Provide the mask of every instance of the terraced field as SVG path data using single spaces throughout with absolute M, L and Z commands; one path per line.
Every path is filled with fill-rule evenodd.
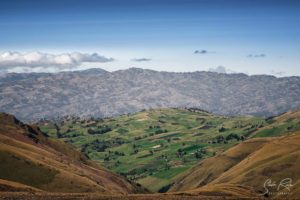
M 135 181 L 153 192 L 162 192 L 167 191 L 174 181 L 178 179 L 201 160 L 220 154 L 231 147 L 244 140 L 254 137 L 267 137 L 285 135 L 291 133 L 300 127 L 300 121 L 299 112 L 294 112 L 285 117 L 283 115 L 279 117 L 267 119 L 249 116 L 233 117 L 227 117 L 219 116 L 197 109 L 154 109 L 108 119 L 91 119 L 85 120 L 77 118 L 68 117 L 55 121 L 57 122 L 43 121 L 39 122 L 40 129 L 50 136 L 58 138 L 73 145 L 92 159 L 100 163 L 113 171 L 125 176 L 130 180 Z

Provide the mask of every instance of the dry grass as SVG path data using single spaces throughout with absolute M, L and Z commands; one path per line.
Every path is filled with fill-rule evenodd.
M 252 139 L 242 143 L 230 149 L 223 154 L 217 156 L 203 161 L 182 179 L 177 182 L 171 189 L 171 191 L 183 191 L 190 190 L 191 193 L 207 194 L 207 192 L 214 194 L 218 193 L 222 194 L 229 193 L 232 195 L 239 196 L 253 197 L 252 190 L 257 194 L 264 191 L 263 184 L 269 178 L 278 183 L 285 178 L 292 178 L 294 186 L 291 189 L 289 198 L 295 198 L 300 196 L 300 172 L 300 136 L 298 132 L 293 135 L 268 139 Z M 250 188 L 247 193 L 243 188 Z
M 87 159 L 75 150 L 59 141 L 52 140 L 46 137 L 34 127 L 28 126 L 21 123 L 9 115 L 1 114 L 0 119 L 0 160 L 6 163 L 1 165 L 4 170 L 0 171 L 0 177 L 12 181 L 21 183 L 49 192 L 77 192 L 81 193 L 90 192 L 100 192 L 104 194 L 125 194 L 134 192 L 134 187 L 119 176 L 108 171 L 87 160 Z M 47 172 L 55 172 L 53 178 L 43 179 L 51 176 Z M 28 171 L 32 171 L 34 176 L 30 176 Z
M 198 199 L 223 199 L 260 198 L 259 194 L 263 191 L 263 183 L 269 178 L 276 182 L 286 178 L 292 178 L 293 182 L 289 198 L 300 198 L 300 132 L 294 132 L 287 136 L 268 138 L 256 138 L 245 141 L 216 156 L 204 160 L 175 182 L 168 194 L 128 194 L 135 192 L 135 187 L 116 175 L 97 165 L 70 147 L 58 141 L 47 138 L 34 127 L 30 127 L 15 121 L 13 117 L 0 115 L 0 160 L 5 161 L 5 167 L 0 172 L 0 178 L 6 176 L 7 180 L 0 179 L 0 199 L 39 199 L 43 200 L 58 199 L 64 200 L 71 199 L 89 199 L 110 200 L 115 199 L 124 200 L 158 200 L 185 199 L 189 200 Z M 37 177 L 42 178 L 45 172 L 56 172 L 52 179 L 31 181 L 34 185 L 24 179 L 31 169 Z M 299 112 L 292 112 L 274 119 L 283 122 L 291 118 L 300 118 Z M 29 171 L 23 163 L 32 167 Z M 274 195 L 279 199 L 282 197 Z M 29 137 L 31 133 L 35 134 Z

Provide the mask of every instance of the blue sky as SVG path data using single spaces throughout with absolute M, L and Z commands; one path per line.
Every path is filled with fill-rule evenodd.
M 247 73 L 251 74 L 300 75 L 300 1 L 296 0 L 172 0 L 111 0 L 107 1 L 97 0 L 53 0 L 49 1 L 27 0 L 12 0 L 0 2 L 0 53 L 11 52 L 18 52 L 17 56 L 9 57 L 15 59 L 23 59 L 28 53 L 39 52 L 46 54 L 51 54 L 53 59 L 58 55 L 64 54 L 69 55 L 73 52 L 79 52 L 85 55 L 85 60 L 77 60 L 66 68 L 62 67 L 52 68 L 44 63 L 37 67 L 37 62 L 31 67 L 32 62 L 24 63 L 5 58 L 0 59 L 0 71 L 19 71 L 23 69 L 30 71 L 48 71 L 82 69 L 92 67 L 100 67 L 111 71 L 131 67 L 138 67 L 169 71 L 199 71 L 222 66 L 230 71 Z M 108 59 L 95 59 L 91 62 L 86 58 L 86 54 L 92 55 L 93 52 Z

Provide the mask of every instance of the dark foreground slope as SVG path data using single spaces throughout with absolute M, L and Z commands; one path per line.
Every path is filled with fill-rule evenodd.
M 78 193 L 89 192 L 96 192 L 104 194 L 126 194 L 135 192 L 134 187 L 119 176 L 110 172 L 105 169 L 98 166 L 89 160 L 79 152 L 59 141 L 49 138 L 41 132 L 36 127 L 27 125 L 22 123 L 12 116 L 2 113 L 0 115 L 0 191 L 11 191 L 18 192 L 22 191 L 41 192 L 74 192 Z
M 258 75 L 254 76 L 248 76 L 244 74 L 221 74 L 209 72 L 177 73 L 161 72 L 133 68 L 112 72 L 107 72 L 103 70 L 90 70 L 78 72 L 65 72 L 53 74 L 46 73 L 16 74 L 8 74 L 0 79 L 0 111 L 11 113 L 23 120 L 39 119 L 44 117 L 49 118 L 66 115 L 103 117 L 135 112 L 143 109 L 169 107 L 198 107 L 217 114 L 228 115 L 242 115 L 247 114 L 263 116 L 270 116 L 285 112 L 291 109 L 300 107 L 300 77 L 293 77 L 277 78 L 273 76 Z

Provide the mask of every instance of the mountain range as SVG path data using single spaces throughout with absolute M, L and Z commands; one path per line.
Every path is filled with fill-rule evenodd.
M 106 117 L 135 112 L 145 109 L 168 107 L 194 107 L 203 109 L 216 114 L 229 115 L 252 115 L 268 117 L 282 113 L 292 109 L 300 107 L 300 77 L 289 77 L 277 78 L 273 76 L 262 75 L 230 74 L 224 74 L 212 72 L 194 72 L 186 73 L 164 72 L 135 68 L 110 72 L 100 69 L 91 69 L 83 71 L 52 73 L 8 73 L 0 77 L 0 111 L 13 114 L 22 120 L 29 121 L 45 118 L 49 119 L 69 115 L 81 117 Z

